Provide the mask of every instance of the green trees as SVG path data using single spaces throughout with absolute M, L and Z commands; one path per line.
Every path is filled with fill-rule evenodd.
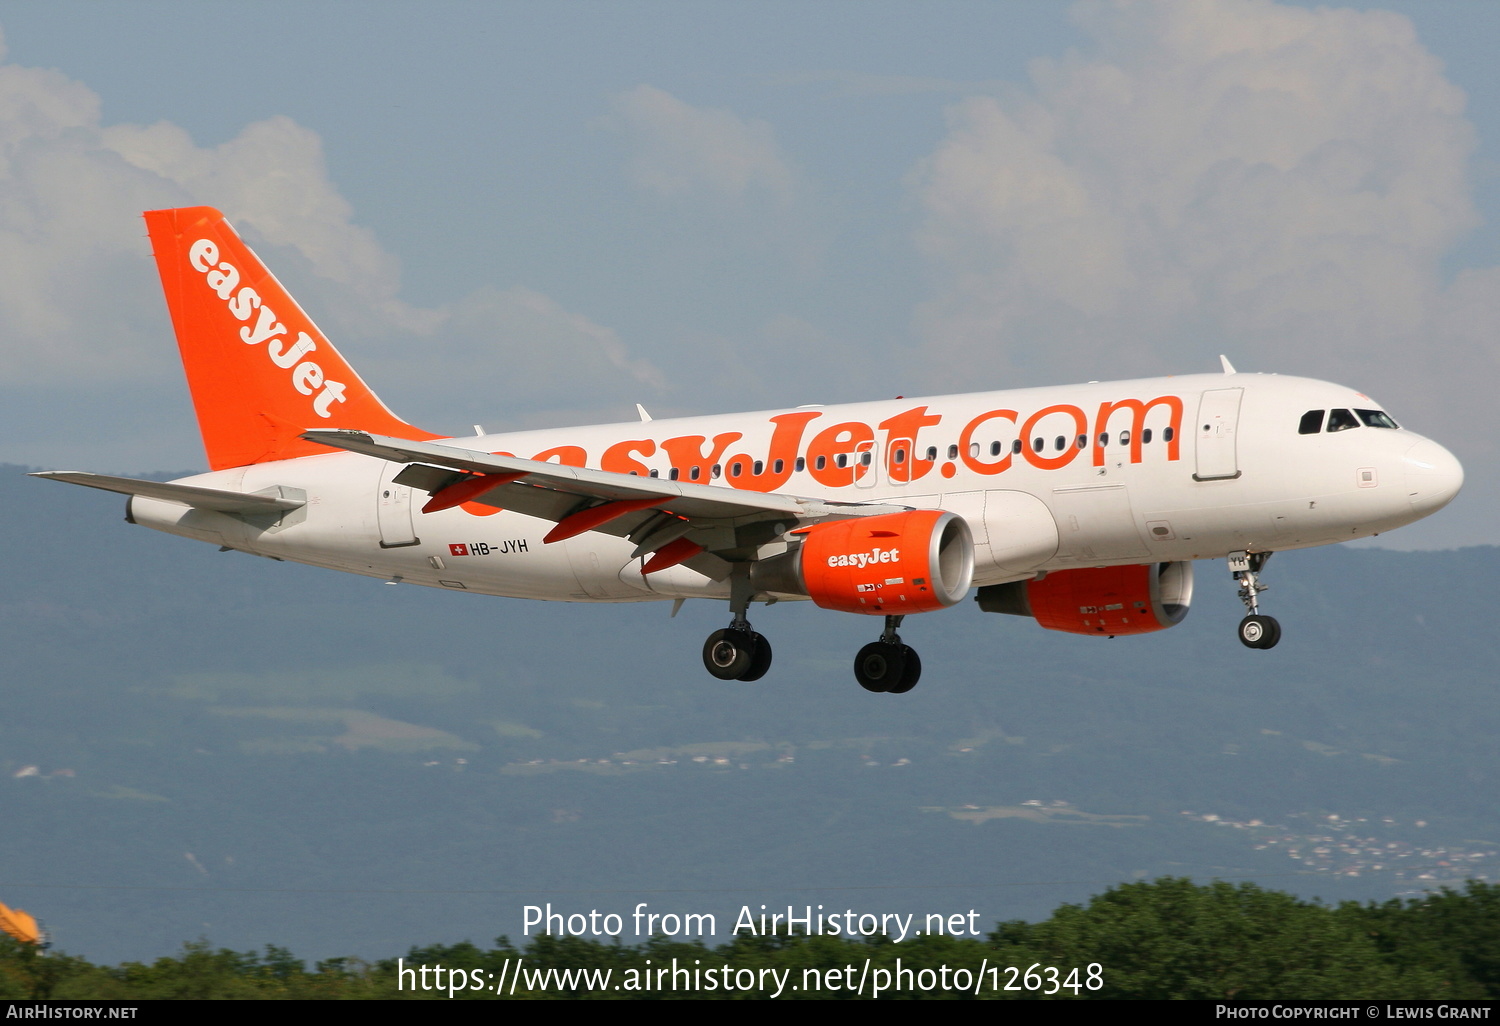
M 1461 894 L 1448 888 L 1422 898 L 1361 906 L 1351 903 L 1341 906 L 1338 913 L 1362 929 L 1389 962 L 1421 967 L 1451 983 L 1453 997 L 1500 998 L 1500 885 L 1470 880 Z
M 1196 885 L 1184 878 L 1117 886 L 1084 906 L 1064 906 L 1040 924 L 1004 924 L 991 938 L 1000 946 L 1023 943 L 1054 961 L 1087 957 L 1105 967 L 1108 986 L 1090 996 L 1117 998 L 1248 999 L 1453 997 L 1443 977 L 1383 953 L 1356 921 L 1339 911 L 1248 883 Z
M 900 998 L 1006 998 L 1305 999 L 1492 998 L 1500 996 L 1500 886 L 1472 880 L 1462 892 L 1447 889 L 1422 898 L 1334 908 L 1249 884 L 1163 879 L 1114 887 L 1082 905 L 1064 905 L 1043 923 L 1003 922 L 984 940 L 938 936 L 850 939 L 834 936 L 737 936 L 715 947 L 657 937 L 629 946 L 612 939 L 537 937 L 521 950 L 502 937 L 488 950 L 468 942 L 413 948 L 404 957 L 372 963 L 336 958 L 309 968 L 287 950 L 270 945 L 261 953 L 214 949 L 205 941 L 189 943 L 178 955 L 108 968 L 0 938 L 0 998 L 212 999 L 217 998 L 580 998 L 858 998 L 883 987 L 882 996 Z

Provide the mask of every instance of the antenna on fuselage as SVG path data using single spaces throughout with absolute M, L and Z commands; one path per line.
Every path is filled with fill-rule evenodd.
M 1236 374 L 1237 372 L 1229 360 L 1226 355 L 1220 354 L 1220 358 L 1223 370 L 1226 375 Z

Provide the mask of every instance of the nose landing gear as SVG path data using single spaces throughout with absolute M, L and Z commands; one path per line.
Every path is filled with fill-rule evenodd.
M 1276 618 L 1258 613 L 1258 594 L 1269 587 L 1259 582 L 1259 574 L 1272 553 L 1239 551 L 1229 554 L 1228 565 L 1233 576 L 1240 586 L 1238 596 L 1247 608 L 1248 614 L 1241 621 L 1238 628 L 1239 639 L 1246 647 L 1260 649 L 1271 649 L 1280 641 L 1281 629 Z

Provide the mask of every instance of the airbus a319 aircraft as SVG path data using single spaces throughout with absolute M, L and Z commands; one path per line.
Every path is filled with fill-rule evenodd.
M 1259 609 L 1260 575 L 1271 552 L 1341 542 L 1406 525 L 1446 505 L 1463 484 L 1460 464 L 1444 447 L 1400 427 L 1375 401 L 1345 386 L 1294 377 L 1236 373 L 1226 358 L 1221 373 L 659 420 L 543 431 L 442 438 L 404 423 L 386 408 L 216 210 L 197 207 L 144 214 L 212 472 L 163 483 L 75 472 L 36 475 L 127 494 L 128 521 L 228 548 L 401 582 L 493 595 L 571 601 L 728 600 L 731 621 L 703 645 L 703 664 L 718 679 L 757 680 L 771 666 L 772 646 L 748 622 L 752 603 L 807 598 L 820 607 L 881 618 L 883 629 L 854 659 L 857 682 L 872 692 L 906 693 L 920 678 L 920 658 L 896 633 L 906 616 L 952 607 L 972 591 L 983 610 L 1033 617 L 1045 629 L 1108 637 L 1160 631 L 1182 621 L 1192 600 L 1192 560 L 1226 560 L 1247 610 L 1238 637 L 1248 648 L 1273 648 L 1281 627 Z

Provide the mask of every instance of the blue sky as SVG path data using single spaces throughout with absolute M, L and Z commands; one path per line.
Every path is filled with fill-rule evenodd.
M 32 465 L 132 472 L 203 464 L 138 212 L 149 207 L 206 203 L 224 209 L 394 410 L 437 431 L 629 419 L 640 401 L 658 416 L 1215 369 L 1223 351 L 1242 369 L 1326 377 L 1369 391 L 1408 425 L 1453 447 L 1468 468 L 1467 492 L 1446 513 L 1388 540 L 1426 546 L 1496 542 L 1494 402 L 1500 332 L 1500 92 L 1493 63 L 1500 7 L 1475 0 L 1322 8 L 1246 0 L 1161 3 L 673 3 L 0 3 L 0 408 L 0 459 Z

